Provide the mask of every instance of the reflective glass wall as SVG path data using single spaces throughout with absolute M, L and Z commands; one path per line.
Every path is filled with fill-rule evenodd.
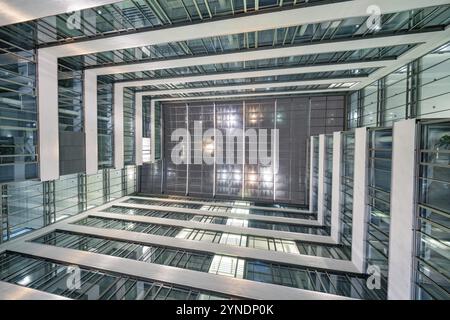
M 323 186 L 324 194 L 323 206 L 324 224 L 327 226 L 331 226 L 331 221 L 332 199 L 332 188 L 333 178 L 332 180 L 333 172 L 333 135 L 332 134 L 328 135 L 325 135 L 325 142 L 324 165 L 324 188 Z
M 411 118 L 427 119 L 432 118 L 450 118 L 450 107 L 448 103 L 450 95 L 450 43 L 436 49 L 419 59 L 401 68 L 361 90 L 353 93 L 349 97 L 347 104 L 347 117 L 348 129 L 365 126 L 377 126 L 386 127 L 391 126 L 396 121 Z
M 0 228 L 1 242 L 9 240 L 62 219 L 103 204 L 123 196 L 135 193 L 137 189 L 137 168 L 133 166 L 128 166 L 121 170 L 106 169 L 92 175 L 78 174 L 63 176 L 58 180 L 44 182 L 34 181 L 26 181 L 1 185 L 1 194 L 0 219 L 2 223 Z
M 416 298 L 428 300 L 433 299 L 450 299 L 450 203 L 449 199 L 450 191 L 450 121 L 445 122 L 425 123 L 420 126 L 419 174 L 418 181 L 419 185 L 417 211 L 416 242 L 417 247 L 416 256 L 416 287 L 415 294 Z
M 341 194 L 340 213 L 340 242 L 345 245 L 351 246 L 352 240 L 353 203 L 353 197 L 354 189 L 353 191 L 354 177 L 354 163 L 355 137 L 353 132 L 344 132 L 342 135 L 342 151 L 341 174 L 341 183 L 340 190 Z
M 388 263 L 389 251 L 390 205 L 391 176 L 392 164 L 392 128 L 386 129 L 372 129 L 368 131 L 369 137 L 368 190 L 367 199 L 369 215 L 368 220 L 366 245 L 367 264 L 377 269 L 381 272 L 381 282 L 383 295 L 386 295 L 387 291 Z
M 4 32 L 3 28 L 0 28 L 0 48 L 2 59 L 0 67 L 0 183 L 12 181 L 21 181 L 38 177 L 37 150 L 37 128 L 36 83 L 36 60 L 35 51 L 32 47 L 32 43 L 24 44 L 17 45 L 13 35 Z M 31 34 L 32 30 L 25 29 L 20 32 Z
M 211 197 L 255 199 L 271 202 L 280 202 L 306 204 L 309 197 L 307 193 L 307 158 L 309 154 L 307 141 L 311 135 L 341 131 L 344 126 L 344 96 L 325 96 L 323 97 L 305 97 L 266 99 L 178 103 L 167 103 L 163 105 L 164 149 L 164 161 L 160 164 L 144 165 L 141 172 L 141 192 L 146 193 L 161 193 L 202 196 Z M 279 152 L 279 166 L 275 175 L 272 165 L 251 164 L 249 160 L 249 138 L 244 142 L 233 139 L 234 159 L 233 163 L 226 163 L 226 153 L 223 147 L 223 164 L 210 165 L 200 164 L 175 164 L 171 159 L 171 154 L 178 142 L 171 141 L 171 133 L 178 128 L 189 128 L 193 135 L 194 121 L 203 121 L 203 132 L 214 127 L 223 133 L 223 145 L 226 144 L 226 130 L 253 130 L 257 133 L 265 129 L 267 133 L 267 157 L 271 157 L 271 140 L 272 130 L 277 129 L 279 136 L 278 148 Z M 213 151 L 217 147 L 213 141 L 204 140 L 202 149 L 209 151 L 210 155 L 217 158 Z M 195 147 L 192 141 L 191 160 Z M 162 174 L 162 188 L 160 178 L 154 174 Z M 199 184 L 203 178 L 203 185 Z

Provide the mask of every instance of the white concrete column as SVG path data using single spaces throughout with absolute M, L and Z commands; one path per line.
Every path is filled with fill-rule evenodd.
M 334 132 L 333 137 L 333 160 L 332 164 L 333 168 L 332 175 L 332 197 L 331 220 L 331 236 L 336 243 L 339 239 L 340 226 L 340 222 L 341 192 L 341 180 L 342 158 L 342 136 L 341 132 Z
M 318 220 L 319 224 L 324 225 L 324 212 L 325 208 L 324 203 L 324 192 L 325 158 L 325 134 L 320 134 L 319 137 L 319 153 L 318 176 L 318 200 L 317 198 L 318 206 Z
M 405 120 L 394 123 L 393 140 L 391 199 L 390 226 L 389 253 L 389 270 L 388 299 L 403 300 L 410 300 L 412 295 L 413 277 L 414 237 L 415 213 L 415 187 L 417 183 L 415 178 L 416 158 L 416 120 Z
M 123 88 L 117 89 L 118 86 L 114 85 L 114 103 L 113 107 L 114 127 L 114 169 L 122 169 L 124 166 L 124 139 L 123 116 Z
M 37 70 L 38 74 L 38 120 L 39 128 L 38 132 L 39 142 L 39 162 L 40 180 L 45 181 L 54 180 L 59 178 L 59 130 L 58 107 L 58 79 L 57 58 L 46 49 L 39 49 L 37 54 L 38 62 Z
M 367 221 L 368 209 L 367 205 L 368 163 L 368 138 L 367 128 L 364 127 L 355 129 L 355 147 L 354 170 L 353 205 L 352 230 L 352 261 L 360 272 L 364 272 L 365 264 L 366 232 L 367 228 Z
M 85 70 L 84 75 L 84 117 L 85 139 L 86 161 L 86 174 L 94 174 L 98 172 L 98 132 L 97 115 L 98 117 L 97 108 L 97 74 L 91 70 Z

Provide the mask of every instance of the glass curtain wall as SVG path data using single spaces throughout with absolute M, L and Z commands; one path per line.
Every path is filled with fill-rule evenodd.
M 98 146 L 98 159 L 99 169 L 112 168 L 114 159 L 114 151 L 113 149 L 114 145 L 113 137 L 114 133 L 113 122 L 113 84 L 102 80 L 100 75 L 97 82 L 97 122 L 98 130 L 97 128 Z
M 390 201 L 391 179 L 392 157 L 392 129 L 371 129 L 369 132 L 369 158 L 368 197 L 367 201 L 369 213 L 368 219 L 367 242 L 367 264 L 378 269 L 381 273 L 382 295 L 387 296 L 388 259 L 389 255 L 389 238 L 390 216 Z
M 124 133 L 124 165 L 133 165 L 135 162 L 135 154 L 136 150 L 135 141 L 135 96 L 134 91 L 130 88 L 124 88 L 123 107 L 123 119 L 124 125 L 123 129 Z
M 125 195 L 135 194 L 136 190 L 136 166 L 129 166 L 122 170 L 105 169 L 96 174 L 91 175 L 79 174 L 62 176 L 59 180 L 43 182 L 35 181 L 27 181 L 1 185 L 0 228 L 0 243 L 45 226 L 59 220 L 79 213 Z M 104 170 L 109 170 L 108 174 Z
M 450 118 L 450 106 L 447 101 L 450 96 L 450 43 L 436 49 L 419 59 L 402 67 L 380 80 L 359 91 L 350 94 L 348 101 L 347 123 L 350 129 L 363 126 L 378 126 L 385 127 L 392 126 L 395 121 L 411 118 L 425 119 L 434 118 Z
M 332 194 L 333 158 L 333 135 L 325 135 L 325 144 L 324 175 L 324 213 L 323 211 L 324 219 L 324 225 L 330 227 L 331 225 L 331 221 L 332 199 Z
M 178 195 L 194 194 L 198 197 L 239 198 L 246 200 L 254 200 L 303 204 L 307 203 L 307 141 L 311 135 L 341 131 L 344 125 L 344 96 L 327 96 L 325 97 L 264 99 L 205 102 L 175 103 L 164 104 L 164 151 L 165 157 L 163 163 L 164 184 L 162 189 L 164 193 Z M 234 154 L 233 162 L 213 165 L 175 164 L 171 159 L 172 152 L 178 143 L 170 141 L 172 132 L 177 129 L 185 129 L 188 125 L 192 135 L 194 119 L 203 119 L 203 130 L 215 128 L 223 133 L 223 141 L 216 141 L 226 146 L 227 132 L 254 130 L 258 136 L 262 129 L 267 131 L 267 157 L 271 160 L 271 140 L 272 130 L 277 129 L 279 133 L 278 146 L 279 161 L 278 172 L 274 175 L 273 164 L 263 164 L 259 161 L 252 165 L 249 160 L 249 138 L 238 140 L 234 135 L 232 143 L 232 150 L 225 150 L 222 146 L 222 154 L 217 153 L 216 158 L 226 160 L 226 151 Z M 141 189 L 161 193 L 160 179 L 153 177 L 155 166 L 146 166 L 142 170 Z M 191 180 L 198 180 L 201 174 L 208 181 L 214 180 L 211 187 L 200 190 L 197 182 Z M 219 147 L 212 141 L 204 141 L 202 151 Z M 191 147 L 191 159 L 195 150 Z M 151 185 L 154 181 L 159 185 Z
M 37 158 L 37 117 L 36 94 L 36 61 L 35 50 L 12 44 L 17 42 L 8 35 L 2 35 L 0 42 L 0 51 L 2 51 L 2 62 L 0 66 L 0 183 L 15 181 L 21 181 L 38 177 Z M 29 30 L 22 30 L 22 32 L 29 32 Z
M 344 132 L 342 135 L 342 143 L 341 184 L 340 189 L 341 195 L 340 214 L 340 243 L 351 247 L 352 239 L 353 199 L 354 189 L 353 191 L 354 179 L 354 159 L 355 137 L 353 132 Z
M 314 135 L 313 140 L 313 159 L 312 161 L 313 167 L 311 175 L 312 183 L 312 191 L 311 189 L 312 195 L 312 212 L 317 212 L 318 208 L 317 206 L 318 196 L 318 184 L 319 162 L 319 137 Z
M 450 121 L 425 124 L 420 125 L 421 135 L 420 139 L 419 170 L 419 183 L 417 213 L 416 240 L 417 244 L 416 259 L 416 283 L 415 298 L 424 300 L 439 299 L 450 300 L 450 248 L 449 244 L 450 238 L 450 203 L 449 199 L 450 181 Z

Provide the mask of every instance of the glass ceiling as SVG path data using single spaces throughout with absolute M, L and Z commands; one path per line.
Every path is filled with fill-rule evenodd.
M 118 50 L 104 52 L 88 55 L 78 56 L 61 59 L 61 63 L 70 64 L 72 68 L 95 67 L 125 63 L 149 61 L 182 57 L 197 56 L 236 52 L 249 49 L 270 48 L 313 43 L 321 43 L 325 41 L 341 41 L 347 39 L 357 39 L 375 36 L 384 36 L 405 33 L 441 30 L 450 24 L 450 5 L 444 5 L 417 10 L 405 11 L 392 14 L 386 14 L 381 17 L 382 24 L 379 30 L 369 30 L 366 23 L 367 17 L 358 17 L 349 19 L 333 21 L 253 32 L 236 34 L 210 38 L 205 38 Z
M 129 0 L 82 10 L 79 16 L 79 24 L 69 23 L 73 20 L 73 13 L 63 14 L 48 18 L 44 18 L 10 26 L 4 28 L 9 32 L 16 35 L 27 36 L 26 42 L 32 41 L 36 44 L 49 44 L 80 40 L 96 37 L 116 35 L 125 32 L 132 32 L 207 20 L 226 17 L 233 17 L 247 13 L 259 11 L 297 7 L 302 7 L 333 2 L 342 2 L 347 0 L 228 0 Z M 40 30 L 34 37 L 29 30 Z
M 348 89 L 352 87 L 355 83 L 351 82 L 347 83 L 338 82 L 334 84 L 313 85 L 293 86 L 289 86 L 273 88 L 269 86 L 267 88 L 249 89 L 230 90 L 222 91 L 217 91 L 197 93 L 181 94 L 170 94 L 152 95 L 152 98 L 160 99 L 165 98 L 195 97 L 203 98 L 204 97 L 219 95 L 253 94 L 258 93 L 278 92 L 295 91 L 309 91 L 331 89 Z
M 180 89 L 195 88 L 202 88 L 206 87 L 209 88 L 217 86 L 227 86 L 253 84 L 257 84 L 277 82 L 302 81 L 320 79 L 333 79 L 359 77 L 366 77 L 379 68 L 368 68 L 366 69 L 362 69 L 348 70 L 329 72 L 312 73 L 292 75 L 285 75 L 265 77 L 250 78 L 232 79 L 209 81 L 204 81 L 184 83 L 154 85 L 150 86 L 136 87 L 137 91 L 160 90 Z
M 216 64 L 212 64 L 155 70 L 149 71 L 100 76 L 99 80 L 106 82 L 122 81 L 156 79 L 183 76 L 189 77 L 189 76 L 213 74 L 233 72 L 265 70 L 276 68 L 283 68 L 300 67 L 316 65 L 317 66 L 322 65 L 343 63 L 373 61 L 394 59 L 406 52 L 414 47 L 413 45 L 402 45 L 397 46 L 349 51 L 324 53 L 320 54 L 293 56 L 281 58 L 264 59 L 238 62 Z

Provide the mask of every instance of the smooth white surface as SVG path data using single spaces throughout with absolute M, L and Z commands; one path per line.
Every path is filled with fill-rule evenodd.
M 360 272 L 364 272 L 365 264 L 365 256 L 367 221 L 367 179 L 368 175 L 367 171 L 368 163 L 368 150 L 367 127 L 355 129 L 355 148 L 354 169 L 353 202 L 352 233 L 352 260 L 356 267 Z
M 37 67 L 38 75 L 38 120 L 39 125 L 38 129 L 39 168 L 40 180 L 45 181 L 59 179 L 59 131 L 58 108 L 58 94 L 57 59 L 53 56 L 44 51 L 38 50 L 37 59 L 38 63 Z
M 44 17 L 65 13 L 103 5 L 123 1 L 121 0 L 0 0 L 0 26 L 22 22 Z
M 390 237 L 389 242 L 389 268 L 388 299 L 403 300 L 408 300 L 412 298 L 413 275 L 414 237 L 415 207 L 415 186 L 417 182 L 415 178 L 416 150 L 416 120 L 403 120 L 395 123 L 393 131 L 393 145 L 391 187 Z
M 90 70 L 85 70 L 84 75 L 84 120 L 85 136 L 86 158 L 86 174 L 94 174 L 98 172 L 98 132 L 97 128 L 98 126 L 97 119 L 98 121 L 97 104 L 97 76 Z
M 324 225 L 324 212 L 325 208 L 324 203 L 324 191 L 325 159 L 325 134 L 320 134 L 319 137 L 319 155 L 318 178 L 318 214 L 317 212 L 318 217 L 318 221 L 320 225 Z
M 114 116 L 114 169 L 122 169 L 124 166 L 124 130 L 123 125 L 124 127 L 123 120 L 123 99 L 124 95 L 122 90 L 115 90 L 114 93 L 113 116 Z
M 331 220 L 331 236 L 335 242 L 339 242 L 339 235 L 341 223 L 340 224 L 341 209 L 340 211 L 341 199 L 341 182 L 342 160 L 342 136 L 341 132 L 334 132 L 333 137 L 333 158 L 332 181 L 332 197 Z

